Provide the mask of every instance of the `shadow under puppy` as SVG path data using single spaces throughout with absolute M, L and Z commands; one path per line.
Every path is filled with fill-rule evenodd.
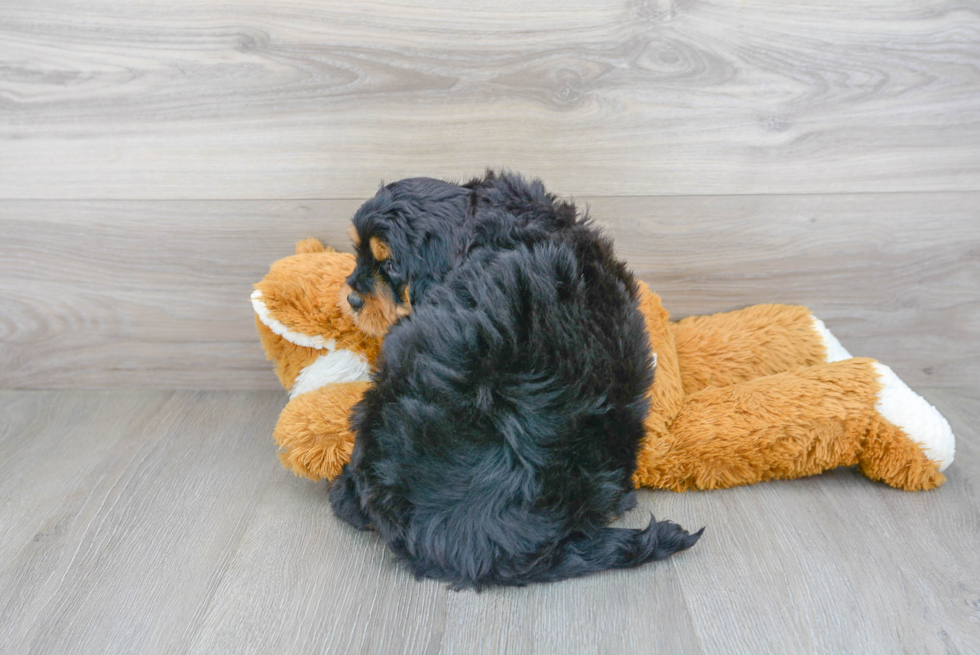
M 654 367 L 631 273 L 613 254 L 611 243 L 569 204 L 547 193 L 539 181 L 528 182 L 518 176 L 488 174 L 463 186 L 420 177 L 389 184 L 355 213 L 352 232 L 358 262 L 344 293 L 355 320 L 365 331 L 386 335 L 373 386 L 353 411 L 352 426 L 357 435 L 351 460 L 330 490 L 334 513 L 360 529 L 377 529 L 390 547 L 417 575 L 446 581 L 458 588 L 554 581 L 612 568 L 633 567 L 693 546 L 702 533 L 690 534 L 672 522 L 652 520 L 644 530 L 609 528 L 607 523 L 636 504 L 632 483 Z

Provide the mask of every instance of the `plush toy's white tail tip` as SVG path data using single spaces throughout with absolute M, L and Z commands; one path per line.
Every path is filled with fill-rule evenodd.
M 852 358 L 852 355 L 843 347 L 839 341 L 829 330 L 821 320 L 813 316 L 813 326 L 815 330 L 821 337 L 827 353 L 827 362 L 834 362 Z
M 912 440 L 921 444 L 926 455 L 931 460 L 939 463 L 939 470 L 943 471 L 953 462 L 955 451 L 955 438 L 948 422 L 937 409 L 913 391 L 888 367 L 888 366 L 875 362 L 874 367 L 882 385 L 876 404 L 877 411 L 889 421 L 903 430 Z

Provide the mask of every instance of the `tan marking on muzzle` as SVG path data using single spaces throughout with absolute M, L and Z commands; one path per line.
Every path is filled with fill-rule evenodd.
M 374 293 L 359 293 L 364 301 L 364 306 L 356 312 L 352 309 L 347 299 L 352 290 L 347 284 L 343 285 L 340 291 L 339 303 L 344 312 L 349 314 L 359 329 L 366 334 L 375 337 L 383 337 L 394 323 L 410 313 L 410 307 L 401 306 L 395 302 L 394 296 L 389 285 L 381 277 L 375 276 Z

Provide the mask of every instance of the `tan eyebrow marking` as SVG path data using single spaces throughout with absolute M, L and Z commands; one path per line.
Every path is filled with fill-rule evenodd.
M 385 261 L 391 258 L 391 252 L 387 244 L 384 243 L 374 236 L 369 238 L 369 244 L 372 255 L 378 261 Z
M 354 225 L 350 224 L 348 232 L 350 238 L 352 242 L 355 247 L 359 247 L 361 242 L 360 234 L 357 231 Z

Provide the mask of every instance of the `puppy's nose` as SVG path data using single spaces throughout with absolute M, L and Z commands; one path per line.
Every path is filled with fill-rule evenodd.
M 364 299 L 356 291 L 352 291 L 347 298 L 348 302 L 353 310 L 356 311 L 360 310 L 364 305 Z

